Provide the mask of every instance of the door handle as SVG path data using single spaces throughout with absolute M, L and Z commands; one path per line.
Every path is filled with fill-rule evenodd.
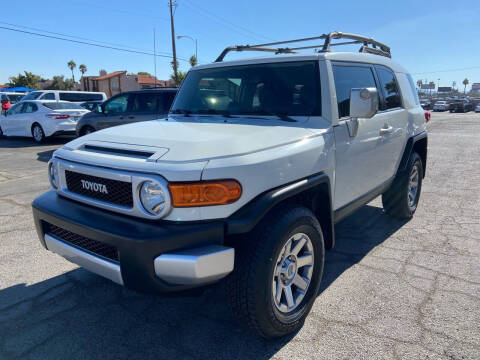
M 383 136 L 391 134 L 393 131 L 393 127 L 391 126 L 389 126 L 385 128 L 381 128 L 380 131 L 380 135 Z
M 123 116 L 119 116 L 119 120 L 120 118 L 121 120 L 125 118 Z
M 134 119 L 136 117 L 132 115 L 131 115 L 127 117 L 130 119 Z

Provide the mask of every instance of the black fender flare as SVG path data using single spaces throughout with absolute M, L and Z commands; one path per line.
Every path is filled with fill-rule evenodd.
M 415 143 L 423 139 L 428 139 L 428 135 L 427 131 L 424 131 L 420 133 L 409 138 L 407 141 L 404 152 L 397 171 L 397 174 L 401 172 L 405 171 L 406 167 L 407 167 L 408 161 L 413 151 Z M 424 167 L 424 171 L 426 167 L 426 154 L 425 152 Z
M 326 173 L 322 172 L 276 188 L 260 194 L 229 217 L 226 221 L 226 234 L 231 235 L 242 234 L 250 232 L 274 207 L 282 202 L 313 188 L 323 184 L 327 185 L 329 202 L 329 212 L 330 218 L 328 223 L 330 229 L 321 229 L 325 232 L 327 230 L 329 239 L 325 239 L 327 248 L 332 248 L 334 244 L 333 203 L 332 202 L 330 179 Z

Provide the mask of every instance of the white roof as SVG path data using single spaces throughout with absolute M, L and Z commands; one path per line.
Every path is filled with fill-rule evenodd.
M 282 54 L 273 56 L 249 58 L 229 61 L 215 62 L 209 64 L 199 65 L 191 69 L 193 70 L 229 66 L 234 66 L 261 63 L 283 62 L 290 61 L 321 60 L 327 59 L 334 61 L 359 62 L 384 65 L 390 68 L 396 72 L 404 73 L 408 73 L 408 71 L 400 65 L 388 57 L 366 53 L 354 52 L 334 52 L 330 52 L 307 54 Z

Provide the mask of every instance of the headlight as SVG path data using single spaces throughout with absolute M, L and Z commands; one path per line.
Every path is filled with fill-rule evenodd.
M 58 189 L 59 179 L 57 166 L 55 163 L 51 162 L 49 164 L 49 180 L 51 185 L 55 190 Z
M 166 214 L 170 208 L 169 199 L 165 189 L 158 183 L 153 181 L 145 181 L 142 185 L 140 189 L 140 199 L 142 204 L 144 208 L 148 213 L 152 215 L 157 216 L 161 215 L 162 213 Z

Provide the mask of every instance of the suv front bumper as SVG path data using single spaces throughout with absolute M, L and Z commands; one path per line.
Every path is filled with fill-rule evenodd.
M 54 191 L 49 191 L 34 200 L 32 205 L 35 222 L 40 241 L 44 247 L 93 272 L 134 290 L 152 292 L 166 292 L 182 290 L 214 282 L 227 275 L 233 270 L 234 260 L 234 248 L 224 247 L 225 222 L 215 221 L 196 223 L 169 223 L 158 220 L 143 220 L 113 213 L 58 196 Z

